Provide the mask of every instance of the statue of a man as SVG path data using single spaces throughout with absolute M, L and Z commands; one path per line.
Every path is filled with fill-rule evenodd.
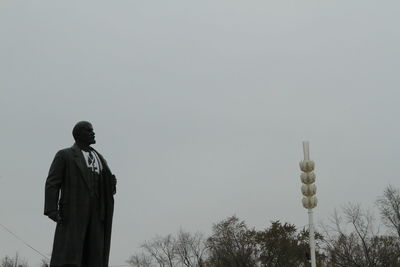
M 44 214 L 57 223 L 54 240 L 50 267 L 70 266 L 81 267 L 108 267 L 114 200 L 113 196 L 116 192 L 116 178 L 111 172 L 106 162 L 100 153 L 93 149 L 90 145 L 95 144 L 95 135 L 91 123 L 84 121 L 77 123 L 73 129 L 73 136 L 76 142 L 72 147 L 60 150 L 56 154 L 50 168 L 45 187 L 45 201 Z

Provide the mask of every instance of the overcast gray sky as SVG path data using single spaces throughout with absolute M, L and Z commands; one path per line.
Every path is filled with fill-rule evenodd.
M 311 157 L 316 163 L 319 205 L 315 211 L 316 221 L 325 220 L 337 208 L 350 201 L 370 207 L 388 183 L 399 186 L 400 138 L 399 117 L 399 93 L 400 1 L 219 1 L 213 0 L 191 1 L 184 0 L 154 1 L 32 1 L 2 0 L 0 4 L 0 223 L 6 225 L 43 253 L 50 254 L 55 225 L 43 215 L 44 184 L 50 164 L 57 150 L 73 144 L 71 129 L 78 120 L 90 120 L 94 125 L 98 142 L 95 146 L 106 158 L 118 179 L 110 264 L 122 264 L 146 239 L 180 230 L 210 232 L 212 224 L 234 214 L 258 229 L 268 227 L 271 220 L 287 221 L 303 227 L 307 222 L 307 212 L 302 207 L 298 163 L 302 158 L 302 140 L 310 140 Z M 42 258 L 0 228 L 0 257 L 18 252 L 35 267 Z

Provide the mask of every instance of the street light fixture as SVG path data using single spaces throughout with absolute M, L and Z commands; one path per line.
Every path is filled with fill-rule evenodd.
M 303 148 L 304 160 L 300 162 L 300 168 L 302 172 L 300 177 L 303 184 L 301 188 L 302 193 L 304 197 L 303 196 L 302 203 L 304 208 L 308 209 L 309 223 L 309 234 L 310 244 L 311 266 L 316 267 L 315 248 L 315 242 L 313 216 L 313 208 L 317 207 L 316 188 L 315 184 L 316 176 L 314 172 L 315 165 L 314 161 L 310 160 L 309 145 L 309 141 L 303 141 Z

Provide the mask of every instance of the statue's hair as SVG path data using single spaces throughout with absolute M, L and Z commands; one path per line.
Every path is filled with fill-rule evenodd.
M 82 128 L 88 124 L 92 124 L 90 122 L 86 121 L 78 121 L 80 122 L 76 123 L 72 131 L 72 134 L 75 140 L 77 140 L 77 136 L 78 137 L 80 132 Z

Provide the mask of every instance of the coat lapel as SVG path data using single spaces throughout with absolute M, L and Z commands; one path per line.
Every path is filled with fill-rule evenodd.
M 78 167 L 80 171 L 84 181 L 88 187 L 89 189 L 88 173 L 88 169 L 83 155 L 79 147 L 75 144 L 72 146 L 73 156 L 74 160 Z
M 93 148 L 92 148 L 96 153 L 100 159 L 103 169 L 103 171 L 106 171 L 111 172 L 106 161 L 102 155 L 96 150 Z

